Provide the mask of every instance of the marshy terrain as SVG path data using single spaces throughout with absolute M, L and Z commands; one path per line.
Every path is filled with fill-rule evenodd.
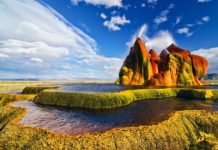
M 27 82 L 6 82 L 9 88 L 4 90 L 0 96 L 0 144 L 3 149 L 34 149 L 38 148 L 49 149 L 144 149 L 217 149 L 218 143 L 218 99 L 217 85 L 202 87 L 197 89 L 193 87 L 183 88 L 157 88 L 153 89 L 146 87 L 126 87 L 109 84 L 89 84 L 58 82 L 40 82 L 25 83 Z

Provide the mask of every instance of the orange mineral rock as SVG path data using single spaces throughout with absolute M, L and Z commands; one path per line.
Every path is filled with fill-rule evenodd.
M 144 44 L 140 38 L 138 38 L 134 45 L 131 49 L 129 54 L 124 62 L 119 74 L 119 78 L 116 82 L 116 84 L 129 85 L 150 85 L 159 86 L 194 85 L 203 85 L 202 77 L 206 76 L 207 72 L 208 63 L 206 59 L 200 56 L 194 55 L 189 51 L 181 48 L 173 44 L 168 47 L 161 52 L 160 56 L 152 49 L 148 52 Z

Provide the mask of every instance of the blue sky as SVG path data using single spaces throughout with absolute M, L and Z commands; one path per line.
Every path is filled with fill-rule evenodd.
M 218 53 L 218 0 L 185 0 L 181 1 L 175 0 L 134 0 L 63 0 L 59 1 L 49 0 L 4 0 L 0 2 L 0 19 L 5 21 L 0 26 L 0 63 L 5 65 L 0 65 L 0 74 L 1 78 L 31 78 L 86 79 L 97 79 L 116 80 L 119 69 L 128 53 L 129 48 L 137 37 L 141 37 L 145 41 L 145 45 L 149 48 L 153 48 L 159 52 L 171 44 L 175 43 L 183 48 L 191 50 L 194 54 L 202 55 L 209 60 L 209 73 L 218 73 L 218 68 L 216 64 Z

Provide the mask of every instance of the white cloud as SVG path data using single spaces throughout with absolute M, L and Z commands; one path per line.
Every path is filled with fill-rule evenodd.
M 147 34 L 148 28 L 147 24 L 145 24 L 141 26 L 136 33 L 132 36 L 130 41 L 126 44 L 130 47 L 134 44 L 135 40 L 139 37 L 145 42 L 146 47 L 148 47 L 148 49 L 152 49 L 151 48 L 157 51 L 157 53 L 159 53 L 164 49 L 166 48 L 173 43 L 176 44 L 176 42 L 173 37 L 170 33 L 169 31 L 162 31 L 164 30 L 157 31 L 157 33 L 151 37 L 148 37 Z
M 43 60 L 39 58 L 31 58 L 30 60 L 34 62 L 41 63 L 43 63 Z
M 205 16 L 201 18 L 203 19 L 202 20 L 205 22 L 209 22 L 210 18 L 209 16 Z
M 147 0 L 147 3 L 149 7 L 154 8 L 156 5 L 157 4 L 157 0 Z
M 121 29 L 120 26 L 127 24 L 131 23 L 130 22 L 130 20 L 126 19 L 126 17 L 124 14 L 121 18 L 121 16 L 112 16 L 110 20 L 106 20 L 103 24 L 104 26 L 108 28 L 108 29 L 113 31 L 117 31 Z
M 213 47 L 215 48 L 204 49 L 200 49 L 196 51 L 194 51 L 191 53 L 205 57 L 208 61 L 209 64 L 208 69 L 208 73 L 218 73 L 218 67 L 217 63 L 218 57 L 218 47 Z
M 179 34 L 186 33 L 190 32 L 189 31 L 189 28 L 185 27 L 183 28 L 181 28 L 177 30 Z
M 70 50 L 63 46 L 53 46 L 41 41 L 33 42 L 23 41 L 11 39 L 7 39 L 9 40 L 0 41 L 0 51 L 4 53 L 6 53 L 12 56 L 15 55 L 21 57 L 25 56 L 32 57 L 37 57 L 44 58 L 48 60 L 53 59 L 58 59 L 64 56 L 65 56 L 69 55 L 70 51 Z
M 84 2 L 88 4 L 95 5 L 103 5 L 109 8 L 112 7 L 121 7 L 123 6 L 122 1 L 123 0 L 71 0 L 72 4 L 76 5 L 81 2 Z
M 193 27 L 195 25 L 193 24 L 186 24 L 185 26 L 189 27 Z
M 158 3 L 157 2 L 157 0 L 147 0 L 147 3 L 154 4 Z
M 101 13 L 100 16 L 102 19 L 106 19 L 108 17 L 103 13 Z
M 162 31 L 157 32 L 157 34 L 150 38 L 148 42 L 147 41 L 145 45 L 150 49 L 152 48 L 153 49 L 157 51 L 157 53 L 160 53 L 161 51 L 169 46 L 174 43 L 175 45 L 176 43 L 176 42 L 173 37 L 169 31 L 165 31 L 161 30 Z
M 189 37 L 190 36 L 192 36 L 194 32 L 189 31 L 192 29 L 193 29 L 194 26 L 198 25 L 202 25 L 207 22 L 209 22 L 210 18 L 209 16 L 204 16 L 204 18 L 203 16 L 199 22 L 199 20 L 195 22 L 197 23 L 193 24 L 186 24 L 184 27 L 177 30 L 177 33 L 182 34 L 184 34 Z
M 199 3 L 203 3 L 213 1 L 211 0 L 198 0 Z
M 117 11 L 113 10 L 111 13 L 111 15 L 114 15 L 118 13 Z
M 141 5 L 142 8 L 146 7 L 146 5 L 147 4 L 143 3 Z
M 0 58 L 9 58 L 9 55 L 1 53 L 0 54 Z
M 172 9 L 176 6 L 174 4 L 170 4 L 168 7 L 168 9 Z
M 5 64 L 0 66 L 0 74 L 11 74 L 5 77 L 11 77 L 18 78 L 23 77 L 30 78 L 28 77 L 69 78 L 76 78 L 80 79 L 89 77 L 88 73 L 83 71 L 82 69 L 91 70 L 96 78 L 103 79 L 116 79 L 110 74 L 118 75 L 118 72 L 122 64 L 122 60 L 118 58 L 108 58 L 101 55 L 97 54 L 97 45 L 94 39 L 93 39 L 76 27 L 71 24 L 64 18 L 54 10 L 45 4 L 43 5 L 37 1 L 19 0 L 12 0 L 8 1 L 0 1 L 0 19 L 4 20 L 0 25 L 0 57 L 5 59 L 0 59 L 0 64 Z M 83 60 L 88 60 L 88 64 Z M 110 73 L 109 68 L 113 68 Z M 106 70 L 104 66 L 108 66 Z M 44 62 L 42 63 L 35 63 L 37 62 Z
M 177 17 L 176 20 L 176 24 L 179 24 L 181 22 L 182 18 L 183 17 Z
M 138 30 L 139 31 L 135 31 L 137 32 L 133 34 L 130 40 L 131 41 L 129 41 L 126 43 L 128 47 L 129 48 L 134 45 L 134 43 L 139 36 L 142 40 L 143 38 L 143 41 L 148 41 L 149 40 L 146 34 L 147 34 L 148 26 L 147 24 L 143 24 Z
M 185 34 L 187 36 L 192 36 L 193 34 L 193 32 L 190 32 L 190 28 L 186 27 L 184 27 L 179 29 L 178 28 L 177 33 L 181 34 Z
M 167 9 L 162 11 L 159 16 L 157 16 L 154 20 L 154 22 L 156 25 L 157 26 L 162 23 L 166 22 L 168 19 L 168 15 L 171 9 L 172 9 L 176 6 L 174 4 L 170 4 Z
M 167 21 L 167 19 L 168 21 L 167 16 L 159 16 L 155 18 L 154 21 L 155 24 L 158 25 L 162 23 Z

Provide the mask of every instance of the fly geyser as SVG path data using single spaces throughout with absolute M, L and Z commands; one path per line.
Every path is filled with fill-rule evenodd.
M 149 52 L 146 48 L 145 45 L 139 37 L 131 48 L 129 54 L 125 60 L 120 70 L 119 75 L 119 79 L 116 80 L 116 84 L 129 85 L 142 85 L 165 86 L 175 86 L 192 85 L 190 86 L 199 85 L 203 85 L 205 84 L 201 81 L 204 76 L 206 76 L 207 72 L 208 63 L 206 59 L 202 57 L 193 54 L 189 51 L 181 48 L 173 44 L 168 47 L 162 51 L 159 56 L 152 48 Z

